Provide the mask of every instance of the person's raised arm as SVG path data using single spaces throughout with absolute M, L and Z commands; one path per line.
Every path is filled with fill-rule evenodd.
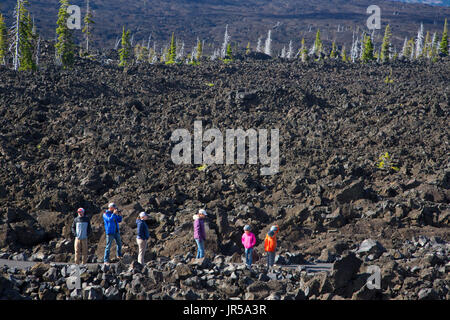
M 114 215 L 116 215 L 116 220 L 118 223 L 122 222 L 122 216 L 118 210 L 116 208 L 114 211 Z

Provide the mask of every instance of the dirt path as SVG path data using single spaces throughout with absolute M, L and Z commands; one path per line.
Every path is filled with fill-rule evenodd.
M 282 268 L 285 268 L 303 270 L 309 273 L 324 272 L 328 272 L 332 271 L 333 267 L 333 263 L 317 263 L 313 264 L 293 265 L 278 265 Z M 0 259 L 0 267 L 6 266 L 9 268 L 25 269 L 30 268 L 40 262 L 24 261 L 18 261 L 14 260 Z M 69 265 L 73 263 L 50 262 L 47 264 L 64 265 Z M 87 265 L 97 265 L 103 263 L 90 263 Z

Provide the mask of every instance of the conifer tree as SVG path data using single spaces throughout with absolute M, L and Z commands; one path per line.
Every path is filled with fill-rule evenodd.
M 12 30 L 14 37 L 14 45 L 13 62 L 14 70 L 16 71 L 19 69 L 20 65 L 20 44 L 21 40 L 20 36 L 21 16 L 20 12 L 22 4 L 22 0 L 17 0 L 17 3 L 15 8 L 14 13 L 15 22 L 13 27 Z
M 226 50 L 226 59 L 232 60 L 233 58 L 231 43 L 228 43 Z
M 221 53 L 221 58 L 225 58 L 226 54 L 226 51 L 231 38 L 229 34 L 228 33 L 228 25 L 226 25 L 226 28 L 224 36 L 224 40 L 222 44 Z
M 423 23 L 421 23 L 416 40 L 415 47 L 416 48 L 415 53 L 415 57 L 418 58 L 423 56 L 423 41 L 424 37 L 423 33 L 424 33 Z
M 73 65 L 75 57 L 72 31 L 68 28 L 67 21 L 70 15 L 67 11 L 69 4 L 68 0 L 60 0 L 60 6 L 57 23 L 58 27 L 57 27 L 56 31 L 58 38 L 56 45 L 55 44 L 57 58 L 64 68 L 69 68 Z
M 7 45 L 7 30 L 3 15 L 0 12 L 0 64 L 6 65 L 6 56 L 8 48 Z
M 332 50 L 330 54 L 330 58 L 334 59 L 337 58 L 338 54 L 337 56 L 337 49 L 335 41 L 333 41 L 332 44 Z
M 197 38 L 197 43 L 196 58 L 195 56 L 196 61 L 200 61 L 201 58 L 203 53 L 203 47 L 202 42 L 198 39 Z
M 15 23 L 12 29 L 14 36 L 14 41 L 13 45 L 14 47 L 13 60 L 14 70 L 34 70 L 36 66 L 33 60 L 33 56 L 35 35 L 33 32 L 33 26 L 31 17 L 26 7 L 28 3 L 26 0 L 17 0 L 17 3 L 14 12 Z
M 365 36 L 364 46 L 363 53 L 361 57 L 361 61 L 364 63 L 368 62 L 369 61 L 374 60 L 374 50 L 371 38 L 370 36 Z
M 135 57 L 137 62 L 145 61 L 145 57 L 149 56 L 148 55 L 148 52 L 147 47 L 146 47 L 142 45 L 137 44 L 134 49 Z
M 380 53 L 377 51 L 375 51 L 373 56 L 375 61 L 379 62 L 380 58 Z
M 358 36 L 355 40 L 355 33 L 353 33 L 352 42 L 352 44 L 350 52 L 350 58 L 352 62 L 355 62 L 357 59 L 359 55 L 358 50 L 358 44 L 359 40 Z
M 300 54 L 302 62 L 306 62 L 307 58 L 307 50 L 305 44 L 305 40 L 306 39 L 302 38 L 300 52 Z
M 436 56 L 437 50 L 437 34 L 438 33 L 434 32 L 432 38 L 430 46 L 430 58 L 434 58 Z
M 168 53 L 168 61 L 166 61 L 166 64 L 172 64 L 176 62 L 176 45 L 174 33 L 172 33 L 171 42 Z
M 33 25 L 31 17 L 26 7 L 28 3 L 26 0 L 17 0 L 17 4 L 14 11 L 15 19 L 15 23 L 13 27 L 14 39 L 14 51 L 13 60 L 14 70 L 32 70 L 37 69 L 33 59 L 35 35 L 33 32 Z
M 403 57 L 407 57 L 407 55 L 408 41 L 407 37 L 405 37 L 404 42 L 400 56 Z
M 164 62 L 168 61 L 169 50 L 166 44 L 163 49 L 162 47 L 161 50 L 160 62 Z
M 85 35 L 86 43 L 86 52 L 87 54 L 89 53 L 89 49 L 91 30 L 91 25 L 96 23 L 93 20 L 93 15 L 89 5 L 89 0 L 87 0 L 87 7 L 86 14 L 84 18 L 84 23 L 85 25 L 82 31 Z
M 285 58 L 286 56 L 286 50 L 285 45 L 282 49 L 280 56 L 281 58 Z
M 415 42 L 413 38 L 411 38 L 408 42 L 407 55 L 405 55 L 411 59 L 409 60 L 413 60 L 415 57 Z
M 346 48 L 347 47 L 343 46 L 341 54 L 342 61 L 347 62 L 348 60 L 347 54 L 346 52 Z
M 36 65 L 33 59 L 34 47 L 35 38 L 35 34 L 33 34 L 33 25 L 32 20 L 30 14 L 26 8 L 27 1 L 23 1 L 21 9 L 21 21 L 20 32 L 19 32 L 21 40 L 20 45 L 20 50 L 21 54 L 20 61 L 20 66 L 19 71 L 28 70 L 36 70 Z
M 292 45 L 292 40 L 290 40 L 287 52 L 286 53 L 286 57 L 287 59 L 291 59 L 293 50 Z
M 423 55 L 425 58 L 430 58 L 431 56 L 431 44 L 430 33 L 431 32 L 427 31 L 424 42 L 424 46 Z
M 389 56 L 391 49 L 391 47 L 390 38 L 392 34 L 391 35 L 390 27 L 388 24 L 385 29 L 385 33 L 384 35 L 380 53 L 380 59 L 383 63 L 389 60 Z
M 268 33 L 265 43 L 264 49 L 264 53 L 267 55 L 271 56 L 272 52 L 272 45 L 271 30 L 269 30 Z
M 130 31 L 128 30 L 126 31 L 124 25 L 123 28 L 121 43 L 121 47 L 119 50 L 119 57 L 120 63 L 119 61 L 119 66 L 124 66 L 128 65 L 130 57 L 131 52 Z
M 184 40 L 179 47 L 177 44 L 177 48 L 180 47 L 178 51 L 177 49 L 176 59 L 177 61 L 182 60 L 182 59 L 184 55 L 184 51 L 185 45 Z
M 321 57 L 321 53 L 323 48 L 323 44 L 320 38 L 320 30 L 319 28 L 316 34 L 316 37 L 314 45 L 315 51 L 314 49 L 314 54 L 319 58 Z
M 155 48 L 151 48 L 148 50 L 149 52 L 147 60 L 149 63 L 153 64 L 155 63 L 157 59 L 157 55 L 155 50 L 153 49 Z
M 262 52 L 262 39 L 263 38 L 259 37 L 257 43 L 256 52 Z
M 443 56 L 447 56 L 449 55 L 448 44 L 448 34 L 447 19 L 445 19 L 444 28 L 443 32 L 442 39 L 439 46 L 439 53 Z

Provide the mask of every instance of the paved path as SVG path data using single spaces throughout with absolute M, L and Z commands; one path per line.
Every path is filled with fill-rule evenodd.
M 331 272 L 333 269 L 333 263 L 310 263 L 312 264 L 294 265 L 283 265 L 280 267 L 285 268 L 295 268 L 304 270 L 308 272 Z
M 36 264 L 41 263 L 41 262 L 25 261 L 18 261 L 14 260 L 0 259 L 0 268 L 6 265 L 9 268 L 17 267 L 15 268 L 20 269 L 26 269 L 35 265 Z M 42 262 L 44 263 L 48 264 L 61 265 L 72 265 L 73 263 L 50 262 L 49 262 Z M 102 264 L 104 263 L 89 263 L 86 265 L 97 265 Z M 110 263 L 113 264 L 115 263 Z
M 333 263 L 309 263 L 311 264 L 295 265 L 278 265 L 281 269 L 285 268 L 287 269 L 290 268 L 299 270 L 297 271 L 303 270 L 309 273 L 326 272 L 331 272 L 333 268 Z M 18 261 L 14 260 L 0 259 L 0 267 L 7 266 L 10 268 L 16 267 L 18 269 L 27 269 L 40 262 L 24 261 Z M 74 263 L 67 263 L 49 262 L 49 264 L 62 265 L 69 265 Z M 90 263 L 87 265 L 98 265 L 104 263 Z

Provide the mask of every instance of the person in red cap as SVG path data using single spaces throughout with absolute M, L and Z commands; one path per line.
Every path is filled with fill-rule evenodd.
M 75 237 L 75 241 L 74 245 L 75 249 L 75 264 L 86 264 L 88 256 L 88 237 L 91 232 L 91 228 L 90 219 L 85 215 L 85 211 L 82 207 L 77 210 L 78 216 L 74 220 L 72 226 L 72 232 Z

